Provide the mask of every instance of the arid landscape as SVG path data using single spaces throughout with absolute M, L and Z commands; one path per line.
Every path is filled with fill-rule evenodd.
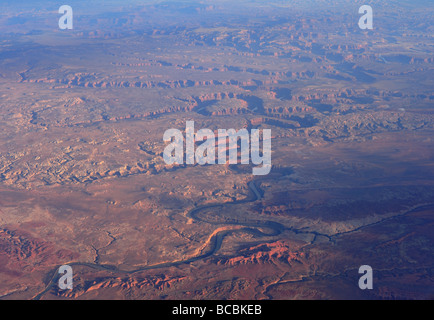
M 434 299 L 434 8 L 430 0 L 362 1 L 327 0 L 261 1 L 193 1 L 68 1 L 74 12 L 74 29 L 59 30 L 58 1 L 27 1 L 0 3 L 0 249 L 0 299 L 272 299 Z M 188 121 L 195 121 L 195 129 L 271 129 L 272 171 L 267 175 L 252 175 L 252 164 L 198 165 L 164 163 L 164 132 L 172 127 L 184 132 Z M 59 266 L 70 265 L 75 273 L 73 290 L 58 289 Z M 360 5 L 371 4 L 374 14 L 374 28 L 366 31 L 358 27 Z M 358 284 L 362 264 L 373 267 L 374 289 L 361 290 Z

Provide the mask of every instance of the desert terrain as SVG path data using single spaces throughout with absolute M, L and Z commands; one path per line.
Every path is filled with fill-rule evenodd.
M 0 299 L 318 299 L 434 299 L 434 42 L 433 7 L 430 1 L 370 1 L 374 14 L 374 30 L 360 30 L 358 9 L 365 2 L 336 0 L 282 1 L 108 1 L 89 4 L 74 0 L 68 2 L 74 10 L 74 29 L 59 30 L 56 1 L 25 1 L 1 5 L 0 31 Z M 252 176 L 252 164 L 210 165 L 167 165 L 163 159 L 165 130 L 175 128 L 185 132 L 186 121 L 195 121 L 195 129 L 272 129 L 272 171 L 266 176 Z M 74 289 L 62 291 L 57 285 L 59 266 L 67 264 L 74 269 Z M 361 291 L 358 285 L 360 265 L 370 265 L 374 272 L 374 289 Z

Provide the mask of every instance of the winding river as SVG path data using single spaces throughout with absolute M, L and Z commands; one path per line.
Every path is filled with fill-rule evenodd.
M 270 237 L 277 236 L 285 230 L 289 230 L 297 234 L 310 234 L 314 236 L 313 243 L 317 236 L 322 236 L 327 238 L 331 241 L 338 236 L 359 230 L 365 227 L 381 223 L 397 216 L 389 217 L 347 232 L 339 233 L 331 236 L 313 231 L 296 229 L 297 228 L 287 227 L 277 222 L 269 220 L 244 221 L 230 220 L 216 221 L 207 219 L 206 215 L 202 216 L 200 214 L 203 210 L 221 208 L 256 201 L 262 198 L 262 190 L 257 186 L 255 181 L 248 182 L 249 194 L 245 199 L 229 202 L 205 205 L 199 206 L 190 210 L 186 216 L 196 221 L 214 225 L 223 225 L 238 226 L 238 228 L 217 231 L 211 235 L 203 249 L 207 250 L 187 259 L 144 266 L 139 267 L 133 270 L 123 270 L 114 265 L 104 264 L 86 262 L 72 262 L 67 264 L 70 266 L 83 266 L 95 269 L 108 271 L 120 274 L 131 274 L 143 271 L 155 269 L 164 268 L 185 264 L 204 259 L 213 255 L 219 250 L 225 237 L 236 232 L 242 232 L 251 234 L 258 238 L 263 237 Z M 38 300 L 53 287 L 56 286 L 59 278 L 58 270 L 59 266 L 49 272 L 46 279 L 47 285 L 45 289 L 32 299 Z M 410 209 L 399 216 L 425 209 L 434 207 L 433 204 L 426 204 Z
M 67 264 L 70 266 L 83 266 L 95 269 L 109 271 L 114 273 L 127 274 L 131 274 L 147 270 L 163 268 L 185 264 L 204 259 L 213 255 L 220 249 L 224 238 L 228 235 L 238 232 L 250 233 L 258 237 L 264 237 L 277 236 L 284 230 L 288 228 L 279 223 L 272 221 L 249 221 L 245 222 L 233 221 L 212 221 L 200 216 L 200 212 L 209 209 L 258 201 L 262 196 L 262 192 L 256 184 L 254 180 L 248 183 L 249 191 L 248 197 L 242 200 L 218 204 L 214 204 L 199 206 L 189 211 L 186 216 L 196 221 L 216 225 L 227 225 L 240 226 L 240 228 L 229 230 L 224 230 L 216 232 L 209 240 L 207 245 L 208 249 L 204 252 L 193 257 L 182 260 L 138 267 L 133 270 L 123 270 L 114 265 L 85 262 L 72 262 Z M 60 276 L 58 273 L 58 266 L 54 270 L 50 271 L 47 278 L 48 284 L 45 289 L 32 299 L 38 300 L 53 287 L 57 285 L 57 282 Z M 263 232 L 265 228 L 269 232 Z

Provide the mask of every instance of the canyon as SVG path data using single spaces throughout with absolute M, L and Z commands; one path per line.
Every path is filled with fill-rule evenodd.
M 73 0 L 69 3 L 74 10 L 74 29 L 59 30 L 57 6 L 49 7 L 41 0 L 4 4 L 0 22 L 0 255 L 0 299 L 115 299 L 231 299 L 235 300 L 344 299 L 433 299 L 434 153 L 433 143 L 434 61 L 432 11 L 429 1 L 400 1 L 400 6 L 390 2 L 373 1 L 374 29 L 359 30 L 359 4 L 341 0 L 267 1 L 184 1 L 109 1 L 102 6 Z M 165 130 L 174 129 L 184 137 L 188 121 L 194 121 L 196 130 L 206 128 L 217 136 L 218 129 L 270 132 L 272 167 L 267 175 L 252 175 L 255 163 L 242 163 L 241 141 L 237 142 L 236 162 L 217 165 L 164 162 Z M 67 264 L 74 269 L 74 289 L 62 290 L 57 286 L 59 266 Z M 363 265 L 371 265 L 375 276 L 373 290 L 358 289 L 358 268 Z

